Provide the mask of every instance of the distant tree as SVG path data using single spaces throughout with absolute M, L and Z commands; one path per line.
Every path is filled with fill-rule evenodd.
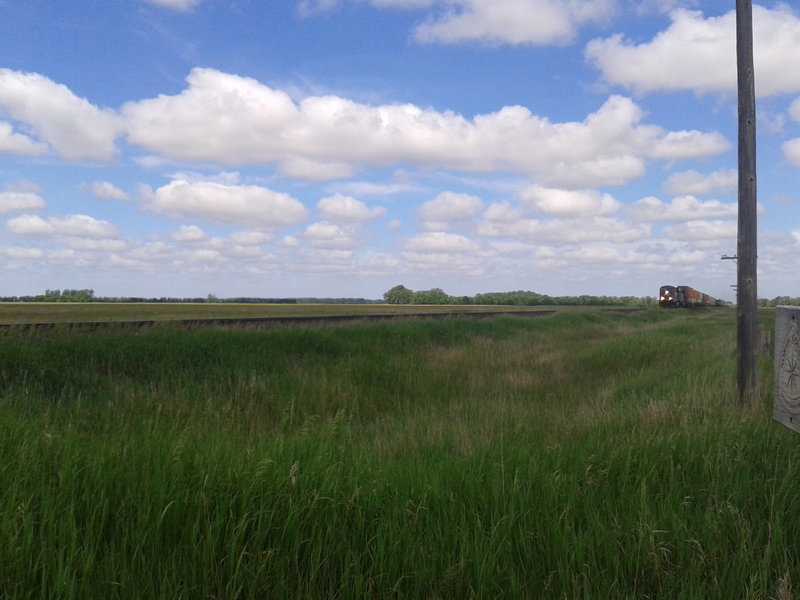
M 397 285 L 384 293 L 383 297 L 386 303 L 391 304 L 411 304 L 414 292 L 402 285 Z
M 430 304 L 441 305 L 450 303 L 450 296 L 445 293 L 441 288 L 434 288 L 432 289 L 413 292 L 411 302 L 414 304 Z

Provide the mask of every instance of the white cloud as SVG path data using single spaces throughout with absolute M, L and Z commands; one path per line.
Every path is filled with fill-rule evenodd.
M 92 238 L 96 239 L 113 238 L 118 237 L 117 229 L 110 223 L 104 220 L 99 220 L 87 215 L 76 214 L 63 217 L 50 217 L 48 220 L 53 226 L 58 234 L 70 236 Z
M 681 251 L 674 251 L 669 253 L 668 258 L 668 263 L 675 265 L 685 265 L 696 264 L 707 260 L 707 253 L 700 250 L 683 250 Z
M 728 144 L 717 133 L 669 132 L 655 126 L 641 124 L 642 110 L 628 98 L 613 96 L 581 122 L 554 123 L 518 105 L 468 119 L 452 112 L 439 112 L 408 104 L 369 106 L 336 96 L 307 97 L 297 105 L 286 93 L 263 85 L 254 80 L 209 69 L 194 69 L 188 77 L 189 87 L 177 96 L 165 96 L 124 105 L 123 112 L 129 125 L 129 141 L 173 159 L 224 164 L 274 163 L 292 176 L 316 179 L 351 175 L 357 165 L 388 166 L 402 164 L 476 172 L 504 171 L 536 176 L 553 187 L 592 187 L 621 184 L 644 174 L 645 158 L 677 160 L 715 154 L 727 150 Z
M 436 222 L 445 222 L 453 220 L 464 220 L 469 219 L 477 215 L 483 207 L 483 203 L 480 198 L 467 194 L 446 191 L 439 194 L 434 198 L 422 204 L 417 210 L 417 214 L 423 221 Z
M 415 235 L 408 240 L 405 245 L 405 249 L 412 252 L 429 253 L 468 253 L 477 252 L 480 248 L 479 244 L 463 236 L 456 234 L 440 232 L 430 232 Z
M 91 239 L 75 237 L 68 237 L 63 240 L 64 245 L 72 249 L 84 251 L 101 252 L 101 253 L 112 252 L 119 252 L 124 250 L 129 246 L 126 241 L 119 239 Z
M 327 181 L 339 179 L 345 179 L 355 175 L 356 171 L 354 166 L 346 163 L 315 160 L 299 157 L 287 157 L 279 164 L 279 171 L 282 176 L 301 179 L 312 181 Z
M 190 243 L 208 240 L 208 237 L 202 229 L 195 225 L 182 225 L 177 232 L 175 232 L 170 236 L 175 241 L 184 243 L 188 242 Z
M 0 192 L 0 215 L 16 214 L 40 210 L 45 207 L 45 203 L 40 196 L 33 192 L 13 191 Z
M 793 101 L 788 110 L 788 113 L 791 119 L 797 122 L 800 122 L 800 98 L 798 98 Z
M 149 207 L 156 212 L 183 217 L 200 217 L 217 222 L 250 226 L 272 227 L 295 224 L 304 220 L 308 212 L 299 201 L 286 194 L 273 191 L 263 187 L 249 185 L 243 186 L 231 186 L 210 182 L 191 183 L 184 180 L 175 180 L 155 191 L 148 203 Z
M 13 119 L 26 124 L 34 134 L 51 147 L 61 157 L 68 160 L 93 160 L 108 161 L 116 155 L 115 139 L 122 130 L 122 124 L 117 114 L 110 110 L 98 108 L 86 100 L 78 97 L 64 85 L 58 84 L 42 75 L 34 73 L 24 73 L 0 68 L 0 109 Z
M 386 196 L 410 192 L 414 190 L 414 186 L 407 183 L 377 183 L 365 181 L 353 181 L 336 185 L 336 189 L 355 196 Z
M 17 235 L 26 236 L 49 235 L 55 232 L 55 227 L 40 217 L 35 215 L 25 214 L 8 220 L 6 227 L 10 232 Z
M 586 58 L 600 69 L 606 81 L 633 89 L 638 93 L 690 90 L 700 93 L 719 92 L 736 93 L 735 10 L 718 17 L 704 18 L 701 12 L 675 9 L 671 14 L 672 24 L 648 42 L 636 45 L 619 34 L 606 39 L 595 39 L 586 46 Z M 786 67 L 800 63 L 800 20 L 789 6 L 781 3 L 772 10 L 753 4 L 753 27 L 756 92 L 760 97 L 800 91 L 800 69 Z
M 232 242 L 240 246 L 257 246 L 269 242 L 272 238 L 272 236 L 265 232 L 250 230 L 246 230 L 233 233 L 228 237 Z
M 800 138 L 795 138 L 784 143 L 781 147 L 784 156 L 790 165 L 797 167 L 800 167 Z
M 728 150 L 732 146 L 720 133 L 705 133 L 694 130 L 687 131 L 670 132 L 660 138 L 646 154 L 653 158 L 667 160 L 683 160 L 719 154 Z
M 318 222 L 309 225 L 305 231 L 305 237 L 310 240 L 314 248 L 335 249 L 351 249 L 361 244 L 356 231 L 352 226 L 346 227 L 333 223 L 327 222 Z
M 4 121 L 0 121 L 0 154 L 25 155 L 40 155 L 45 153 L 49 150 L 46 145 L 35 141 L 27 136 L 13 131 L 11 124 Z
M 616 213 L 621 204 L 608 194 L 601 194 L 594 190 L 566 190 L 547 188 L 536 185 L 532 185 L 521 191 L 519 196 L 522 201 L 549 216 L 564 217 L 576 217 L 607 216 Z
M 591 245 L 572 250 L 564 253 L 564 257 L 572 261 L 583 263 L 602 265 L 615 264 L 631 265 L 640 264 L 649 264 L 661 262 L 664 258 L 660 255 L 635 251 L 615 247 L 605 246 Z
M 478 232 L 482 237 L 501 238 L 509 238 L 554 246 L 605 241 L 620 243 L 633 242 L 648 238 L 651 230 L 646 225 L 629 223 L 618 219 L 606 217 L 594 217 L 583 219 L 562 219 L 544 220 L 525 218 L 512 221 L 484 221 L 479 227 Z
M 493 203 L 488 206 L 483 215 L 484 219 L 491 221 L 513 221 L 521 218 L 521 212 L 506 201 L 501 203 Z
M 474 253 L 439 251 L 424 252 L 406 251 L 402 255 L 403 265 L 406 270 L 415 273 L 439 273 L 449 276 L 484 277 L 487 273 L 485 260 L 480 253 Z
M 129 196 L 123 191 L 111 183 L 103 181 L 94 181 L 89 186 L 89 190 L 95 197 L 103 199 L 111 199 L 124 201 L 129 199 Z
M 664 228 L 664 234 L 670 238 L 677 240 L 696 241 L 703 241 L 723 239 L 736 239 L 737 233 L 737 223 L 733 221 L 712 220 L 714 221 L 691 221 L 674 226 Z
M 173 173 L 168 176 L 171 180 L 179 180 L 186 181 L 190 183 L 209 182 L 224 185 L 238 185 L 241 181 L 241 174 L 237 171 L 223 171 L 213 174 L 188 171 L 179 171 Z
M 382 216 L 386 213 L 386 209 L 382 207 L 378 207 L 371 209 L 367 207 L 364 203 L 351 197 L 338 194 L 323 198 L 316 205 L 323 219 L 334 221 L 355 222 L 362 222 Z
M 168 9 L 185 12 L 190 11 L 206 0 L 144 0 L 151 4 L 163 7 Z
M 184 254 L 180 257 L 187 263 L 201 265 L 205 267 L 213 263 L 221 263 L 226 262 L 227 259 L 217 250 L 213 249 L 196 249 Z
M 579 27 L 585 23 L 605 21 L 613 12 L 614 4 L 613 0 L 494 0 L 490 2 L 483 0 L 449 0 L 441 3 L 444 9 L 443 14 L 417 27 L 414 34 L 417 41 L 425 43 L 451 43 L 478 42 L 489 44 L 527 44 L 546 45 L 567 43 L 573 39 Z
M 121 111 L 127 122 L 129 139 L 134 143 L 169 157 L 185 160 L 226 164 L 246 164 L 252 162 L 272 162 L 284 157 L 286 150 L 282 135 L 297 124 L 298 108 L 286 93 L 274 90 L 251 79 L 228 74 L 211 69 L 195 68 L 188 77 L 189 88 L 176 96 L 164 96 L 125 104 Z
M 25 247 L 13 246 L 3 249 L 3 252 L 10 258 L 28 260 L 41 258 L 45 255 L 41 249 L 33 247 Z
M 395 273 L 401 265 L 400 259 L 384 253 L 375 253 L 370 255 L 361 263 L 360 272 L 370 275 L 383 275 Z
M 718 171 L 705 175 L 692 170 L 673 174 L 664 183 L 664 190 L 671 195 L 706 195 L 716 191 L 725 192 L 731 192 L 736 190 L 738 182 L 738 173 L 736 169 Z
M 688 221 L 725 217 L 736 217 L 738 213 L 738 206 L 736 202 L 724 203 L 717 200 L 702 201 L 691 195 L 687 195 L 674 198 L 667 204 L 654 197 L 647 197 L 639 200 L 630 207 L 629 211 L 636 220 L 645 222 Z

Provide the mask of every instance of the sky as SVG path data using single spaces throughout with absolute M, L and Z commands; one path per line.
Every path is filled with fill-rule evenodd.
M 660 285 L 688 285 L 721 299 L 735 300 L 736 264 L 720 257 L 737 253 L 737 112 L 734 2 L 665 0 L 199 0 L 0 0 L 0 296 L 40 294 L 47 289 L 94 289 L 97 296 L 190 297 L 379 297 L 397 284 L 419 291 L 436 287 L 457 296 L 494 291 L 530 290 L 551 295 L 657 296 Z M 800 13 L 788 3 L 753 4 L 758 164 L 758 297 L 800 296 Z

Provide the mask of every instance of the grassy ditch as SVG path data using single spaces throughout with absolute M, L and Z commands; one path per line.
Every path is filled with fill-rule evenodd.
M 137 335 L 118 333 L 6 336 L 0 352 L 0 598 L 793 598 L 800 580 L 800 438 L 770 421 L 770 360 L 762 358 L 763 406 L 742 409 L 735 402 L 735 325 L 732 310 L 704 311 L 648 311 L 632 315 L 573 312 L 535 321 L 510 317 L 482 321 L 404 322 L 256 332 L 151 330 Z

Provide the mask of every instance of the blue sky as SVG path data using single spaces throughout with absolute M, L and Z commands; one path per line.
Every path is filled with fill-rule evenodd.
M 453 295 L 525 289 L 553 295 L 577 294 L 655 296 L 661 284 L 687 285 L 733 301 L 736 265 L 719 257 L 736 252 L 736 104 L 734 3 L 657 0 L 125 0 L 104 1 L 0 0 L 0 296 L 41 293 L 48 288 L 90 288 L 105 296 L 339 296 L 377 298 L 397 283 L 413 289 L 441 288 Z M 800 12 L 786 3 L 753 5 L 758 119 L 759 297 L 800 296 L 800 219 L 797 186 L 800 164 Z

